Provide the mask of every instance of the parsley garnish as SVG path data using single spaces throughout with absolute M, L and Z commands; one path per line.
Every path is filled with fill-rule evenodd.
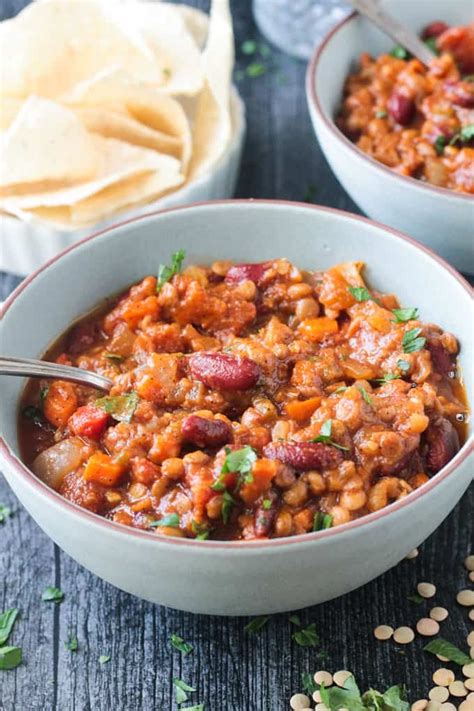
M 348 388 L 348 386 L 341 386 L 334 390 L 332 394 L 337 394 L 345 392 Z
M 226 456 L 218 478 L 211 487 L 214 491 L 225 491 L 224 479 L 226 474 L 231 473 L 237 473 L 241 476 L 238 486 L 242 483 L 251 483 L 253 480 L 252 471 L 252 467 L 257 458 L 257 453 L 250 445 L 245 445 L 242 449 L 232 451 L 229 447 L 225 449 Z
M 178 513 L 173 513 L 166 516 L 161 519 L 154 521 L 149 524 L 149 527 L 170 527 L 175 528 L 179 527 L 180 523 L 180 519 Z
M 364 400 L 368 405 L 372 406 L 373 402 L 370 396 L 366 390 L 363 386 L 358 386 L 357 388 L 361 394 Z
M 19 610 L 15 608 L 11 608 L 0 614 L 0 646 L 6 643 L 12 630 L 14 624 L 19 614 Z
M 98 660 L 101 665 L 108 663 L 111 659 L 111 656 L 109 655 L 100 655 Z
M 222 518 L 224 523 L 227 524 L 235 504 L 235 500 L 229 492 L 225 491 L 223 495 L 223 501 L 221 511 Z
M 47 385 L 43 387 L 42 387 L 39 394 L 41 406 L 43 406 L 45 400 L 49 392 L 50 387 L 51 386 Z
M 10 516 L 11 514 L 11 510 L 8 506 L 1 504 L 0 505 L 0 523 L 2 523 L 7 520 Z
M 456 646 L 442 638 L 438 638 L 431 641 L 424 647 L 424 650 L 436 655 L 440 655 L 461 666 L 472 663 L 473 660 L 466 654 L 457 648 Z
M 463 143 L 467 143 L 474 138 L 474 124 L 469 124 L 463 127 L 462 127 L 460 131 L 453 136 L 450 141 L 450 145 L 453 145 L 459 141 Z
M 317 690 L 318 692 L 319 687 L 314 681 L 313 675 L 309 673 L 302 673 L 302 686 L 303 690 L 307 692 L 311 697 Z
M 241 44 L 241 50 L 243 54 L 247 55 L 251 55 L 256 53 L 258 47 L 258 43 L 254 40 L 250 39 L 245 41 Z
M 417 319 L 419 315 L 418 309 L 415 307 L 408 307 L 406 308 L 396 309 L 392 309 L 392 313 L 394 314 L 395 318 L 395 322 L 400 323 L 409 321 Z
M 389 373 L 384 375 L 384 376 L 380 378 L 377 378 L 373 381 L 381 384 L 385 384 L 394 380 L 402 378 L 399 374 L 395 374 Z
M 426 338 L 419 336 L 423 329 L 419 328 L 414 328 L 416 329 L 411 329 L 404 333 L 403 337 L 402 342 L 403 351 L 408 354 L 421 350 L 424 346 L 426 342 Z
M 132 419 L 139 402 L 139 397 L 135 391 L 124 395 L 116 396 L 107 396 L 96 400 L 94 404 L 98 407 L 102 409 L 114 419 L 118 421 L 122 421 L 130 423 Z
M 314 514 L 313 525 L 312 531 L 314 532 L 331 528 L 333 524 L 333 518 L 331 514 L 326 513 L 319 511 Z
M 362 696 L 352 674 L 344 683 L 343 689 L 335 687 L 327 688 L 323 684 L 320 688 L 320 693 L 322 701 L 329 711 L 336 711 L 341 708 L 346 708 L 352 711 L 408 711 L 409 705 L 405 700 L 405 692 L 402 686 L 395 686 L 391 687 L 383 694 L 373 689 L 368 690 Z
M 315 438 L 310 441 L 316 443 L 322 443 L 330 445 L 347 452 L 349 448 L 339 444 L 335 442 L 331 439 L 332 425 L 332 420 L 328 418 L 323 424 L 320 430 L 320 434 Z
M 258 632 L 266 625 L 270 618 L 270 616 L 263 615 L 254 618 L 244 627 L 244 631 L 250 635 L 254 634 Z
M 21 648 L 17 647 L 9 646 L 0 647 L 0 670 L 10 670 L 15 668 L 21 663 L 22 659 L 22 652 Z
M 319 638 L 316 632 L 316 626 L 314 622 L 306 628 L 299 630 L 292 635 L 293 640 L 300 646 L 307 647 L 316 647 L 319 643 Z
M 388 115 L 387 111 L 385 110 L 378 110 L 377 112 L 376 110 L 375 117 L 378 119 L 382 119 L 387 117 Z
M 443 135 L 439 135 L 436 139 L 434 143 L 435 150 L 438 156 L 439 156 L 443 155 L 446 144 L 446 137 Z
M 397 366 L 402 372 L 406 373 L 410 368 L 410 363 L 405 360 L 401 359 L 400 358 L 397 362 Z
M 407 597 L 408 600 L 416 604 L 420 604 L 424 602 L 424 598 L 417 594 L 414 594 Z
M 267 67 L 263 63 L 255 61 L 247 66 L 245 72 L 248 77 L 252 78 L 256 78 L 262 75 L 267 71 Z
M 297 626 L 301 626 L 301 623 L 300 618 L 297 614 L 293 614 L 288 618 L 290 623 L 295 625 Z
M 184 641 L 185 640 L 176 634 L 172 634 L 170 638 L 170 644 L 174 647 L 184 655 L 186 656 L 193 651 L 193 646 L 190 644 Z
M 64 594 L 59 588 L 50 586 L 45 589 L 41 596 L 42 601 L 60 603 L 64 598 Z
M 65 648 L 72 652 L 74 652 L 78 650 L 78 642 L 77 637 L 73 636 L 71 636 L 68 640 L 64 642 L 64 644 Z
M 173 678 L 173 685 L 175 690 L 175 694 L 176 704 L 182 704 L 188 700 L 188 694 L 185 692 L 194 692 L 197 690 L 190 686 L 183 681 L 177 678 Z
M 370 292 L 364 287 L 354 287 L 350 286 L 348 290 L 357 302 L 364 302 L 372 299 Z
M 264 510 L 268 510 L 270 509 L 272 505 L 272 501 L 269 499 L 264 499 L 262 502 L 262 506 Z
M 439 51 L 437 45 L 436 37 L 430 37 L 426 39 L 425 38 L 424 42 L 426 46 L 428 46 L 435 55 L 439 55 Z
M 196 540 L 205 540 L 209 538 L 210 532 L 206 525 L 199 524 L 194 519 L 191 524 L 192 531 L 196 534 Z
M 410 57 L 410 53 L 403 47 L 399 45 L 397 45 L 390 51 L 389 55 L 399 59 L 408 60 Z
M 182 711 L 205 711 L 205 709 L 204 704 L 199 704 L 191 707 L 187 707 L 185 708 L 183 707 L 179 710 Z
M 169 281 L 172 277 L 180 271 L 185 257 L 185 251 L 181 249 L 172 254 L 171 261 L 171 266 L 162 264 L 160 264 L 158 269 L 156 290 L 159 292 L 165 283 Z

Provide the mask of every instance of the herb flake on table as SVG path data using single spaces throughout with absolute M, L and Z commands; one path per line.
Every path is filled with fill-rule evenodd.
M 193 651 L 193 646 L 185 641 L 183 638 L 173 633 L 170 638 L 170 642 L 173 647 L 179 651 L 185 656 Z
M 175 694 L 176 704 L 182 704 L 188 700 L 188 693 L 196 692 L 196 689 L 190 686 L 185 682 L 177 678 L 173 678 L 173 683 Z
M 0 524 L 4 522 L 9 518 L 11 514 L 11 510 L 8 506 L 1 504 L 0 505 Z
M 135 392 L 131 392 L 126 394 L 117 396 L 107 396 L 97 399 L 94 404 L 98 407 L 102 409 L 116 421 L 130 423 L 132 419 L 139 402 L 139 395 Z
M 99 664 L 103 665 L 111 661 L 111 656 L 109 655 L 100 655 L 98 660 L 99 662 Z
M 300 618 L 297 614 L 293 614 L 288 618 L 290 623 L 299 627 L 301 626 L 301 622 Z
M 333 524 L 333 518 L 331 514 L 322 512 L 323 511 L 319 511 L 314 514 L 313 525 L 312 532 L 324 530 L 331 528 Z
M 299 630 L 292 635 L 292 639 L 300 646 L 305 647 L 316 647 L 319 643 L 319 638 L 316 632 L 316 626 L 314 622 L 307 627 Z
M 473 660 L 465 653 L 448 641 L 440 637 L 429 642 L 423 649 L 435 655 L 439 655 L 445 657 L 450 661 L 462 666 L 469 664 L 472 664 Z
M 19 614 L 19 610 L 16 608 L 11 608 L 3 612 L 0 616 L 0 646 L 4 645 L 7 642 L 15 622 Z
M 149 525 L 150 528 L 159 527 L 165 527 L 178 528 L 180 525 L 180 519 L 178 513 L 173 513 L 166 516 L 161 519 L 151 522 Z
M 64 644 L 65 648 L 72 652 L 74 652 L 78 650 L 78 642 L 77 637 L 73 636 L 70 636 L 68 640 L 64 642 Z
M 418 319 L 419 313 L 418 308 L 414 307 L 408 307 L 406 308 L 392 309 L 392 313 L 394 314 L 395 318 L 395 322 L 400 323 L 406 322 L 412 320 Z
M 311 696 L 317 691 L 319 690 L 319 685 L 314 682 L 314 679 L 312 674 L 306 672 L 302 674 L 302 686 L 303 690 Z
M 331 439 L 332 427 L 332 420 L 328 419 L 322 425 L 318 436 L 311 440 L 311 442 L 316 443 L 321 443 L 329 445 L 337 448 L 344 451 L 348 451 L 348 447 L 346 447 L 335 442 Z
M 2 646 L 0 649 L 0 670 L 10 670 L 15 668 L 21 663 L 22 659 L 22 649 L 18 647 L 10 646 Z
M 204 704 L 200 703 L 202 704 L 195 705 L 191 707 L 183 707 L 179 710 L 182 711 L 205 711 L 205 707 Z
M 319 689 L 322 701 L 329 711 L 337 711 L 343 707 L 355 711 L 409 711 L 409 705 L 405 698 L 405 692 L 403 686 L 392 686 L 383 693 L 379 692 L 374 689 L 370 689 L 362 695 L 352 674 L 344 683 L 343 688 L 334 687 L 326 688 L 323 684 Z
M 171 261 L 171 265 L 160 264 L 158 268 L 156 291 L 159 292 L 165 283 L 169 281 L 175 274 L 179 273 L 182 267 L 182 264 L 185 258 L 185 250 L 181 249 L 172 254 Z
M 246 76 L 250 78 L 256 78 L 261 76 L 266 73 L 267 69 L 266 65 L 260 62 L 256 61 L 248 65 L 245 70 Z
M 425 599 L 421 596 L 419 594 L 415 593 L 415 594 L 408 596 L 407 599 L 411 602 L 415 603 L 416 604 L 421 604 L 423 603 Z
M 415 328 L 409 330 L 404 333 L 402 340 L 402 345 L 404 353 L 409 354 L 423 349 L 427 340 L 424 337 L 420 336 L 422 329 L 420 328 Z
M 42 601 L 47 602 L 52 602 L 59 603 L 63 601 L 64 597 L 64 593 L 58 588 L 53 586 L 48 586 L 44 591 L 41 596 Z
M 252 619 L 244 628 L 244 632 L 250 635 L 256 634 L 258 632 L 269 622 L 270 616 L 266 615 L 262 615 Z

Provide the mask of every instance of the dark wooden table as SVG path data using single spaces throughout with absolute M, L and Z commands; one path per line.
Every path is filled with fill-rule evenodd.
M 116 590 L 77 565 L 50 541 L 23 510 L 1 478 L 0 502 L 11 506 L 14 515 L 0 527 L 0 610 L 16 606 L 22 611 L 11 641 L 23 648 L 24 663 L 14 671 L 0 671 L 0 711 L 171 711 L 177 708 L 172 695 L 172 677 L 179 677 L 198 689 L 189 702 L 204 702 L 206 711 L 285 711 L 291 694 L 301 689 L 301 673 L 321 668 L 353 670 L 362 687 L 384 688 L 395 683 L 406 683 L 411 701 L 426 696 L 438 660 L 423 651 L 421 638 L 408 648 L 374 641 L 372 630 L 378 623 L 413 624 L 431 607 L 428 603 L 416 604 L 408 600 L 418 581 L 434 581 L 438 587 L 436 603 L 452 610 L 442 629 L 442 635 L 463 648 L 470 625 L 466 611 L 455 603 L 456 592 L 468 585 L 462 561 L 472 548 L 474 488 L 467 494 L 445 522 L 422 547 L 418 559 L 404 562 L 378 579 L 347 596 L 301 612 L 303 624 L 315 622 L 321 640 L 320 649 L 302 648 L 290 640 L 293 631 L 287 615 L 276 615 L 256 637 L 243 632 L 247 619 L 193 616 L 153 605 Z M 357 212 L 356 208 L 334 178 L 314 138 L 307 111 L 304 90 L 305 65 L 273 50 L 270 58 L 264 60 L 269 69 L 259 78 L 239 80 L 239 87 L 247 105 L 248 135 L 237 196 L 301 200 L 310 197 L 313 201 Z M 237 45 L 250 38 L 257 38 L 249 0 L 232 0 Z M 41 592 L 50 584 L 62 588 L 66 597 L 60 605 L 41 602 Z M 170 646 L 169 639 L 174 632 L 194 645 L 194 652 L 184 658 Z M 13 16 L 25 4 L 24 0 L 2 0 L 2 17 Z M 4 298 L 21 279 L 0 274 L 0 298 Z M 63 645 L 70 634 L 77 636 L 80 648 L 73 654 Z M 250 61 L 238 53 L 238 69 L 242 70 Z M 111 662 L 100 666 L 98 659 L 101 654 L 111 655 Z M 328 660 L 317 659 L 321 649 L 329 654 Z M 207 3 L 200 0 L 192 3 L 206 9 Z

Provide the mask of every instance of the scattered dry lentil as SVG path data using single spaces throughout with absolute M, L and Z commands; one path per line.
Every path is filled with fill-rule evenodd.
M 424 598 L 433 598 L 436 593 L 436 586 L 430 583 L 422 582 L 417 585 L 417 591 L 420 596 Z
M 468 576 L 470 581 L 473 582 L 474 582 L 474 571 L 471 571 Z
M 333 680 L 336 685 L 340 687 L 343 687 L 346 680 L 351 676 L 352 676 L 352 673 L 346 670 L 341 670 L 336 672 L 333 676 Z
M 374 629 L 374 636 L 379 640 L 388 640 L 393 636 L 394 630 L 391 626 L 385 625 L 380 625 Z
M 419 554 L 419 550 L 416 548 L 415 548 L 407 554 L 406 559 L 411 560 L 416 558 Z
M 470 620 L 473 621 L 474 621 L 474 609 L 472 610 L 470 610 L 468 614 Z
M 460 591 L 457 595 L 456 599 L 459 604 L 463 606 L 474 606 L 474 590 L 465 589 L 465 590 Z
M 466 569 L 471 572 L 474 571 L 474 554 L 472 555 L 467 556 L 464 562 Z
M 469 691 L 474 691 L 474 678 L 468 678 L 464 680 L 464 684 Z
M 447 688 L 442 686 L 434 686 L 429 692 L 429 696 L 430 700 L 437 701 L 442 703 L 448 700 L 449 696 L 449 692 Z
M 440 711 L 441 706 L 440 702 L 434 700 L 430 700 L 432 701 L 429 701 L 426 707 L 426 711 Z
M 465 677 L 472 678 L 474 678 L 474 661 L 473 663 L 472 663 L 462 666 L 462 671 Z
M 317 703 L 322 703 L 322 701 L 320 691 L 315 691 L 312 696 L 313 700 Z
M 401 626 L 394 631 L 393 640 L 399 644 L 408 644 L 412 642 L 415 636 L 413 630 L 409 627 L 405 626 Z
M 432 676 L 434 682 L 437 686 L 441 686 L 446 687 L 455 680 L 455 676 L 453 671 L 449 669 L 444 668 L 440 668 L 434 672 L 433 677 Z
M 443 621 L 448 617 L 449 613 L 447 609 L 443 607 L 434 607 L 430 612 L 429 614 L 432 619 L 438 621 L 436 622 L 441 622 Z
M 440 711 L 456 711 L 456 709 L 455 705 L 450 702 L 446 702 L 440 705 Z
M 318 703 L 315 708 L 315 711 L 328 711 L 328 710 L 324 703 Z
M 470 647 L 473 646 L 474 646 L 474 631 L 472 631 L 468 634 L 467 638 L 467 642 Z
M 304 694 L 298 693 L 292 696 L 290 700 L 290 707 L 296 711 L 300 711 L 308 707 L 310 703 L 310 699 Z
M 474 700 L 466 699 L 461 703 L 459 707 L 459 711 L 473 711 L 474 709 Z
M 411 711 L 424 711 L 428 705 L 428 701 L 425 699 L 421 699 L 416 701 L 411 705 Z
M 449 685 L 449 692 L 452 696 L 459 697 L 463 697 L 467 695 L 467 689 L 462 681 L 457 680 L 453 682 Z
M 433 619 L 429 618 L 421 618 L 417 623 L 416 628 L 419 634 L 426 636 L 434 636 L 439 633 L 440 627 L 437 621 Z
M 318 684 L 324 683 L 327 688 L 333 684 L 333 677 L 331 673 L 327 671 L 323 670 L 318 670 L 314 675 L 314 681 Z

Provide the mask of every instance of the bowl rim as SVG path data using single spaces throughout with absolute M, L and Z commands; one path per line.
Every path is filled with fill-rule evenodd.
M 118 534 L 168 546 L 192 546 L 197 549 L 206 550 L 215 549 L 241 551 L 257 549 L 264 551 L 300 544 L 310 544 L 315 541 L 340 535 L 364 526 L 368 526 L 384 517 L 404 508 L 430 491 L 456 471 L 474 449 L 474 436 L 470 437 L 452 460 L 426 483 L 403 498 L 377 511 L 331 529 L 306 533 L 288 537 L 259 540 L 212 540 L 200 541 L 195 539 L 159 536 L 155 533 L 131 527 L 109 520 L 70 501 L 41 481 L 12 451 L 0 432 L 0 458 L 12 467 L 24 483 L 53 504 L 81 517 L 84 521 Z M 119 228 L 155 217 L 172 213 L 184 213 L 189 210 L 218 206 L 243 205 L 280 206 L 330 214 L 366 224 L 388 232 L 397 238 L 413 246 L 435 261 L 459 283 L 468 296 L 473 296 L 474 291 L 460 273 L 430 249 L 399 231 L 373 220 L 335 208 L 285 200 L 254 199 L 250 198 L 198 202 L 194 204 L 155 211 L 119 222 L 114 225 L 91 234 L 60 252 L 23 280 L 9 296 L 0 308 L 0 321 L 4 317 L 15 301 L 35 279 L 67 254 L 90 241 Z
M 473 203 L 472 195 L 433 185 L 409 176 L 401 175 L 370 156 L 360 149 L 356 144 L 349 140 L 336 125 L 334 120 L 329 116 L 323 107 L 318 95 L 315 78 L 319 63 L 326 48 L 346 25 L 362 16 L 356 11 L 346 17 L 330 30 L 321 43 L 314 50 L 307 67 L 306 74 L 306 93 L 308 104 L 336 139 L 359 158 L 368 163 L 374 168 L 379 170 L 387 176 L 404 183 L 409 187 L 417 188 L 423 192 L 429 192 L 433 195 L 440 195 L 455 200 L 461 200 L 466 203 Z M 343 88 L 341 86 L 341 97 Z

